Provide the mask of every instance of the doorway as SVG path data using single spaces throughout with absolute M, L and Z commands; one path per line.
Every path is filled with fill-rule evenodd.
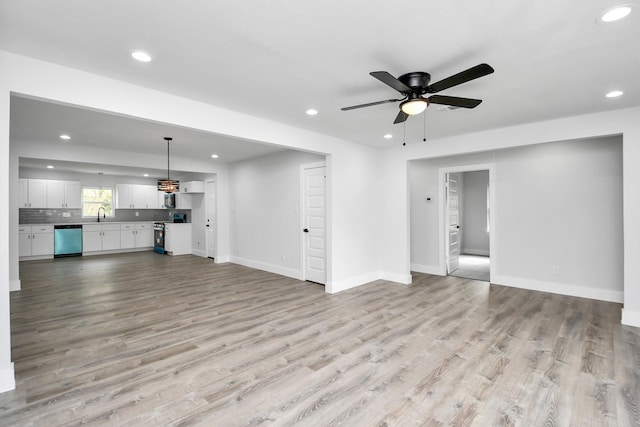
M 444 262 L 443 271 L 447 275 L 489 282 L 494 266 L 491 260 L 494 239 L 492 223 L 494 219 L 494 215 L 492 191 L 493 172 L 492 165 L 472 165 L 463 167 L 441 169 L 443 204 L 441 226 L 443 241 L 441 258 Z

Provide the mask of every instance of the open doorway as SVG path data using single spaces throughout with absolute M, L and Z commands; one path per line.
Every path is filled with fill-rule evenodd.
M 490 282 L 491 273 L 491 199 L 490 170 L 486 168 L 474 170 L 465 169 L 456 171 L 444 171 L 444 193 L 445 197 L 444 234 L 445 238 L 444 253 L 447 275 L 485 281 Z

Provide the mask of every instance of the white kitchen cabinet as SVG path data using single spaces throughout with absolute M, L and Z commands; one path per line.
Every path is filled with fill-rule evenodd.
M 47 180 L 33 179 L 21 179 L 20 181 L 21 199 L 20 208 L 47 208 Z
M 192 230 L 192 223 L 165 223 L 165 251 L 170 255 L 176 255 L 191 254 Z
M 204 181 L 189 181 L 181 184 L 180 193 L 190 194 L 197 193 L 204 193 Z
M 46 204 L 47 208 L 60 208 L 77 209 L 81 208 L 81 182 L 48 180 L 46 188 L 47 200 Z
M 32 226 L 27 226 L 21 225 L 19 228 L 19 257 L 36 256 L 52 256 L 54 252 L 54 228 L 52 225 Z
M 180 193 L 176 193 L 176 209 L 192 209 L 192 203 L 191 198 L 192 197 L 187 194 L 182 193 L 178 192 Z
M 116 184 L 116 209 L 158 209 L 158 199 L 156 186 L 132 184 Z
M 153 234 L 152 223 L 123 223 L 121 226 L 120 238 L 121 244 L 121 249 L 143 248 L 152 247 L 153 245 Z
M 85 224 L 83 227 L 83 253 L 90 252 L 117 250 L 121 249 L 121 229 L 120 224 Z

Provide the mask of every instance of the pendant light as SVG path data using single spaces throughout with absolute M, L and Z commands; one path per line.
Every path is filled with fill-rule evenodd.
M 170 143 L 173 139 L 170 137 L 163 137 L 167 142 L 167 180 L 157 180 L 157 187 L 158 191 L 162 191 L 166 193 L 173 193 L 179 191 L 179 181 L 170 179 L 169 154 L 169 149 Z

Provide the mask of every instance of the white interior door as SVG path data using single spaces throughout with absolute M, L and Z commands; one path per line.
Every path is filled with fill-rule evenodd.
M 326 179 L 326 175 L 325 166 L 320 167 L 304 168 L 303 173 L 303 243 L 304 274 L 306 280 L 322 284 L 326 284 L 326 209 L 325 205 Z
M 206 240 L 206 254 L 208 258 L 216 258 L 217 238 L 216 213 L 216 180 L 205 181 L 205 208 L 206 222 L 205 226 Z
M 458 269 L 459 265 L 460 243 L 459 239 L 460 235 L 459 230 L 459 206 L 458 181 L 448 173 L 446 176 L 447 212 L 447 243 L 448 247 L 447 262 L 447 273 L 449 274 Z

